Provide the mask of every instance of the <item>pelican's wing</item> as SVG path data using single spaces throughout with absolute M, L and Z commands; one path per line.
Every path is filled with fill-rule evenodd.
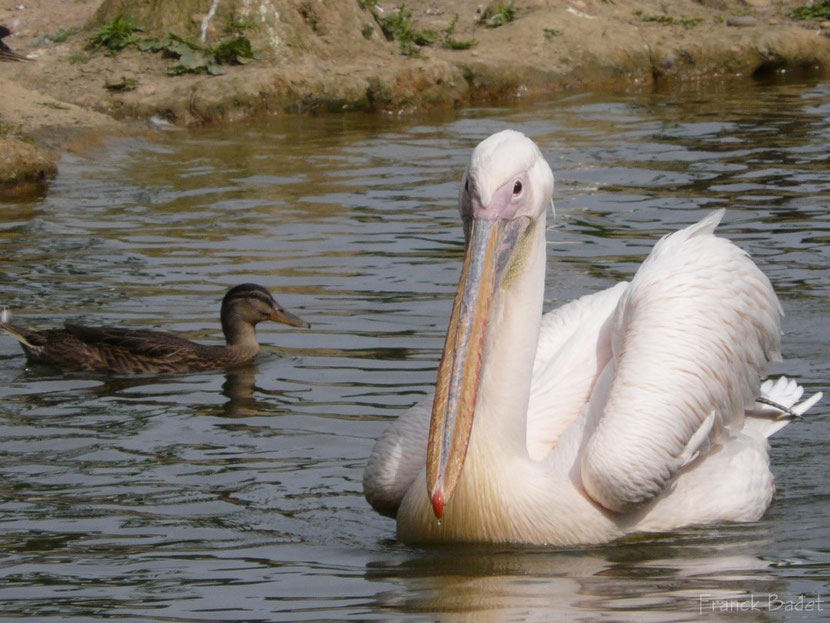
M 607 509 L 621 511 L 652 498 L 668 487 L 676 473 L 717 435 L 743 428 L 745 410 L 752 407 L 771 361 L 779 357 L 781 308 L 768 280 L 741 249 L 713 233 L 722 215 L 721 209 L 693 225 L 659 241 L 622 296 L 613 317 L 612 356 L 596 385 L 587 412 L 586 435 L 580 461 L 582 483 L 589 495 Z
M 421 471 L 425 469 L 430 419 L 434 394 L 430 395 L 406 411 L 390 424 L 376 441 L 363 476 L 364 497 L 377 512 L 395 518 L 398 507 L 406 492 Z
M 530 458 L 540 461 L 554 446 L 564 430 L 581 414 L 591 395 L 596 379 L 611 357 L 611 331 L 613 327 L 613 313 L 628 283 L 622 282 L 611 288 L 584 296 L 543 315 L 541 323 L 539 341 L 534 364 L 527 418 L 527 445 Z

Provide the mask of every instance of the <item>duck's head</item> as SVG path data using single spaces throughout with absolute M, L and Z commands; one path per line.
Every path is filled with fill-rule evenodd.
M 268 320 L 297 327 L 309 328 L 310 324 L 284 309 L 275 299 L 265 287 L 249 283 L 236 286 L 230 289 L 223 298 L 221 310 L 221 319 L 223 330 L 227 339 L 231 343 L 231 336 L 238 331 L 240 326 L 246 325 L 252 327 L 260 322 Z

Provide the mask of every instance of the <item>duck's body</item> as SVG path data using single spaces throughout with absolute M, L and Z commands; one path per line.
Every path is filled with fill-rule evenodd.
M 268 320 L 298 326 L 310 326 L 305 322 L 284 310 L 264 287 L 253 284 L 243 284 L 228 291 L 222 302 L 221 319 L 227 345 L 203 345 L 166 332 L 128 329 L 117 327 L 90 327 L 67 323 L 64 328 L 33 330 L 6 322 L 0 322 L 0 329 L 18 339 L 29 363 L 58 367 L 64 370 L 126 374 L 195 372 L 230 367 L 250 362 L 255 359 L 260 350 L 254 327 L 259 321 Z
M 757 520 L 770 504 L 774 490 L 766 439 L 793 416 L 755 403 L 760 395 L 801 413 L 814 403 L 818 395 L 794 408 L 803 391 L 793 382 L 760 385 L 779 349 L 780 307 L 768 280 L 740 248 L 713 234 L 722 212 L 661 240 L 631 281 L 577 300 L 542 317 L 545 260 L 545 216 L 553 185 L 552 174 L 532 141 L 509 130 L 487 139 L 476 150 L 465 178 L 461 209 L 467 240 L 467 254 L 439 371 L 436 396 L 407 412 L 378 439 L 364 477 L 365 494 L 377 511 L 396 516 L 398 537 L 405 542 L 512 542 L 565 545 L 606 542 L 637 531 L 661 531 L 718 520 Z

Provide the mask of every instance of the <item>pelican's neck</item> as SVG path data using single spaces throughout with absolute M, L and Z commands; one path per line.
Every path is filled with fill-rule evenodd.
M 514 266 L 508 268 L 508 273 L 493 300 L 483 359 L 479 392 L 468 454 L 476 455 L 483 452 L 492 457 L 494 453 L 515 457 L 527 457 L 527 413 L 533 365 L 538 342 L 543 302 L 546 260 L 545 219 L 544 214 L 536 222 L 526 241 L 527 247 Z

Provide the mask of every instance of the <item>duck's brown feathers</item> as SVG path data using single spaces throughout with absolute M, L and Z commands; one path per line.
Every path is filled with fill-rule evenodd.
M 168 373 L 209 370 L 228 367 L 248 362 L 256 357 L 259 349 L 222 346 L 202 345 L 165 332 L 127 329 L 118 327 L 90 327 L 68 323 L 63 329 L 51 329 L 36 331 L 6 323 L 0 323 L 0 327 L 18 338 L 29 362 L 36 364 L 47 365 L 71 371 L 105 372 L 119 374 Z

